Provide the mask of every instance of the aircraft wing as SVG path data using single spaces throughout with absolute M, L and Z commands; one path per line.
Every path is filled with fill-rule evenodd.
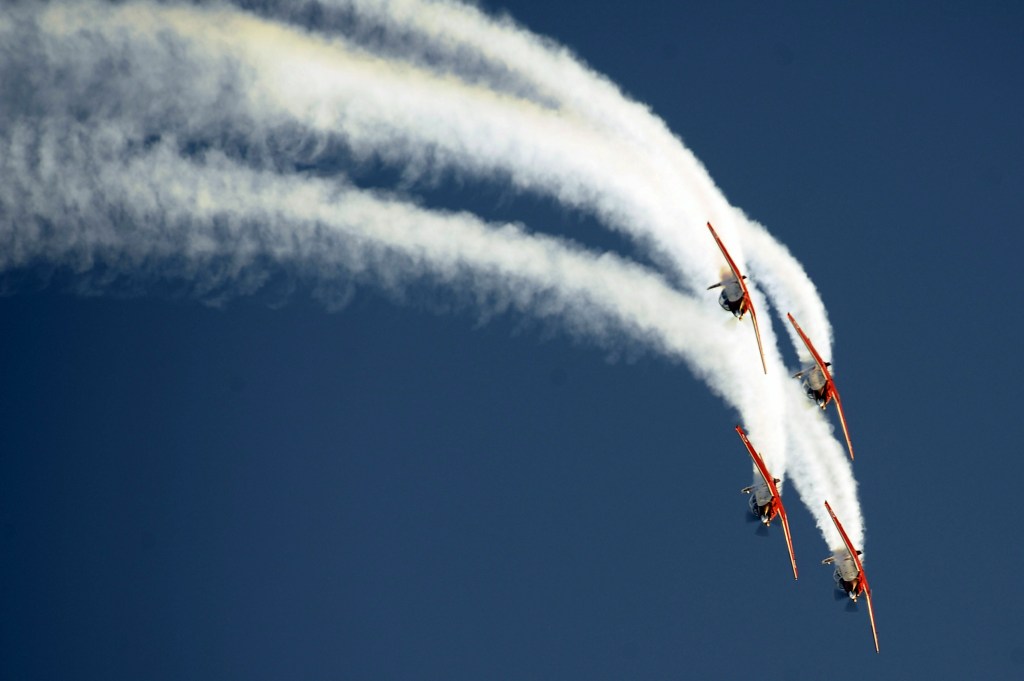
M 779 508 L 779 514 L 781 518 L 784 532 L 790 557 L 794 575 L 794 579 L 798 579 L 798 573 L 790 530 L 787 516 L 780 497 L 776 496 Z M 870 609 L 870 599 L 869 601 L 869 611 Z
M 826 499 L 825 505 L 851 556 L 859 572 L 863 575 L 863 568 L 858 553 Z
M 744 282 L 740 282 L 747 300 L 747 305 L 750 312 L 763 368 L 764 373 L 767 374 L 766 363 L 764 355 L 761 337 L 759 332 L 759 328 L 755 310 L 748 290 Z
M 714 239 L 719 247 L 731 270 L 742 290 L 746 304 L 746 308 L 750 311 L 760 355 L 764 373 L 767 374 L 766 363 L 763 351 L 763 347 L 755 311 L 751 296 L 745 282 L 744 277 L 729 254 L 726 248 L 709 221 L 707 225 Z
M 828 382 L 832 383 L 832 377 L 825 362 L 818 353 L 808 337 L 803 331 L 790 312 L 786 314 L 788 318 L 807 348 Z
M 731 269 L 734 276 L 742 287 L 743 285 L 743 276 L 728 252 L 723 243 L 712 226 L 709 221 L 707 225 L 713 237 Z
M 787 515 L 781 501 L 781 497 L 774 480 L 760 456 L 750 442 L 741 426 L 737 425 L 735 429 L 746 447 L 760 473 L 768 486 L 773 498 L 773 503 L 776 503 L 781 518 L 793 569 L 795 579 L 799 578 L 798 574 Z
M 737 425 L 735 429 L 746 447 L 756 466 L 769 488 L 774 497 L 779 495 L 773 479 L 760 456 L 753 447 L 741 426 Z
M 870 622 L 872 629 L 876 653 L 879 653 L 879 647 L 877 631 L 876 627 L 870 588 L 862 572 L 862 579 L 864 586 L 864 590 L 863 592 L 866 597 Z
M 859 573 L 859 578 L 863 585 L 863 592 L 866 597 L 868 605 L 869 617 L 872 629 L 876 652 L 879 652 L 878 640 L 870 589 L 859 555 L 849 538 L 837 517 L 826 500 L 825 505 L 851 556 L 856 566 Z
M 832 384 L 830 389 L 835 402 L 841 425 L 843 430 L 851 460 L 854 460 L 854 454 L 850 437 L 840 397 L 838 392 L 835 388 L 834 384 Z

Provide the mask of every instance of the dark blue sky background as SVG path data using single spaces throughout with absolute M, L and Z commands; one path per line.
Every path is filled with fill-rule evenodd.
M 10 295 L 0 298 L 0 677 L 15 679 L 524 679 L 805 678 L 1011 678 L 1024 674 L 1024 552 L 1021 547 L 1020 284 L 1024 15 L 1016 3 L 676 3 L 554 3 L 511 0 L 498 4 L 529 29 L 558 40 L 668 122 L 703 162 L 726 196 L 790 247 L 818 286 L 834 323 L 837 375 L 854 440 L 882 653 L 873 653 L 866 612 L 833 599 L 831 570 L 816 563 L 829 552 L 795 493 L 786 496 L 802 578 L 793 583 L 780 533 L 761 534 L 744 517 L 750 463 L 731 428 L 737 419 L 681 366 L 628 345 L 616 357 L 517 316 L 481 323 L 471 312 L 442 315 L 362 290 L 343 312 L 327 313 L 300 290 L 279 309 L 258 295 L 216 310 L 160 292 L 132 299 L 74 297 L 57 285 L 38 290 L 31 277 L 0 275 Z M 466 196 L 449 187 L 437 199 L 558 231 L 597 247 L 616 243 L 586 219 L 506 197 Z

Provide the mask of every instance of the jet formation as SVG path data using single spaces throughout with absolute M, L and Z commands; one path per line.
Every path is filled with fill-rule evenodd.
M 751 513 L 767 527 L 777 518 L 782 526 L 795 580 L 799 577 L 788 519 L 777 485 L 782 481 L 772 476 L 762 457 L 752 444 L 743 428 L 737 424 L 735 429 L 754 463 L 755 483 L 740 490 L 749 495 L 748 503 Z M 821 564 L 834 566 L 835 588 L 856 603 L 860 596 L 865 596 L 876 654 L 879 649 L 871 592 L 860 557 L 861 553 L 852 543 L 826 499 L 824 504 L 843 542 Z M 840 397 L 830 370 L 831 362 L 823 360 L 813 344 L 791 313 L 787 313 L 787 317 L 813 360 L 792 377 L 800 380 L 806 396 L 823 410 L 834 401 L 851 461 L 854 454 L 848 426 Z M 749 311 L 760 356 L 763 372 L 768 373 L 754 305 L 746 280 L 721 239 L 709 221 L 707 226 L 725 261 L 721 281 L 710 286 L 708 290 L 722 288 L 718 303 L 740 322 Z

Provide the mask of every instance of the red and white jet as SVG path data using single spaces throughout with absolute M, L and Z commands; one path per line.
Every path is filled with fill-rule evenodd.
M 749 291 L 744 281 L 746 277 L 741 273 L 709 221 L 707 225 L 729 266 L 732 274 L 722 281 L 711 286 L 707 290 L 724 287 L 718 301 L 722 308 L 733 313 L 736 318 L 741 320 L 746 312 L 750 312 L 765 375 L 767 372 L 760 333 L 755 311 Z
M 836 588 L 842 590 L 855 602 L 861 594 L 865 595 L 876 652 L 880 652 L 871 596 L 871 591 L 859 556 L 861 552 L 855 549 L 838 519 L 826 500 L 825 505 L 845 545 L 845 552 L 842 548 L 833 551 L 833 555 L 823 561 L 823 564 L 835 564 L 834 578 L 836 583 Z
M 738 425 L 734 428 L 746 447 L 760 474 L 763 479 L 763 483 L 744 488 L 741 492 L 750 494 L 749 505 L 752 513 L 759 518 L 765 526 L 770 526 L 771 521 L 777 516 L 781 518 L 795 580 L 798 576 L 796 561 L 787 516 L 776 485 L 780 481 L 772 477 L 760 456 L 749 441 L 742 427 Z
M 802 370 L 794 375 L 794 378 L 803 378 L 802 384 L 809 399 L 814 399 L 823 411 L 830 401 L 834 400 L 846 441 L 851 461 L 855 458 L 840 397 L 828 367 L 832 363 L 823 361 L 808 337 L 804 332 L 791 314 L 787 313 L 788 318 L 802 340 L 815 361 L 815 365 Z

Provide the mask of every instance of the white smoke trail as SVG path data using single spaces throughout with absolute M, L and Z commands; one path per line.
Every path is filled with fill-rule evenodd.
M 474 177 L 508 179 L 516 189 L 549 195 L 562 204 L 588 211 L 639 240 L 674 249 L 670 259 L 688 265 L 681 271 L 697 291 L 716 279 L 721 261 L 704 243 L 675 237 L 682 224 L 695 223 L 703 230 L 705 210 L 677 199 L 685 187 L 674 186 L 633 147 L 616 143 L 575 119 L 519 99 L 471 86 L 456 78 L 437 76 L 422 68 L 374 57 L 341 38 L 323 39 L 228 9 L 160 7 L 137 4 L 108 9 L 86 4 L 55 8 L 40 20 L 51 58 L 67 62 L 80 73 L 88 74 L 108 56 L 101 53 L 92 64 L 79 64 L 67 58 L 89 47 L 95 52 L 98 35 L 110 45 L 105 50 L 163 65 L 128 72 L 130 86 L 149 97 L 178 98 L 176 112 L 193 131 L 214 125 L 238 127 L 238 119 L 260 123 L 264 135 L 281 136 L 284 126 L 300 126 L 304 135 L 323 144 L 341 144 L 358 159 L 377 158 L 402 166 L 409 172 L 451 169 Z M 225 113 L 220 106 L 229 80 L 244 78 L 244 91 Z M 199 75 L 200 84 L 184 80 L 173 69 Z
M 172 134 L 233 152 L 243 149 L 248 165 L 274 166 L 332 151 L 332 140 L 341 140 L 356 158 L 374 157 L 422 168 L 451 167 L 475 176 L 508 178 L 521 189 L 551 194 L 562 203 L 587 210 L 654 247 L 664 249 L 693 289 L 715 278 L 718 261 L 691 239 L 677 239 L 679 225 L 703 224 L 708 211 L 693 197 L 680 202 L 657 153 L 638 153 L 634 140 L 613 144 L 575 116 L 568 117 L 531 102 L 471 87 L 457 78 L 435 76 L 418 67 L 369 56 L 343 40 L 318 38 L 229 9 L 178 8 L 131 4 L 114 8 L 91 3 L 70 7 L 56 5 L 41 15 L 36 33 L 42 55 L 25 49 L 28 41 L 16 39 L 36 17 L 16 14 L 1 27 L 9 55 L 4 101 L 11 101 L 20 70 L 39 75 L 38 62 L 73 74 L 60 88 L 51 87 L 29 97 L 27 108 L 35 106 L 48 114 L 116 120 L 132 133 L 136 144 L 152 144 L 151 136 Z M 780 460 L 768 462 L 775 469 L 784 466 L 783 397 L 776 381 L 753 383 L 734 366 L 757 365 L 748 330 L 714 321 L 705 327 L 728 352 L 695 359 L 698 374 L 712 378 L 716 391 L 735 402 L 756 442 Z M 774 373 L 782 369 L 769 328 L 765 339 Z M 201 253 L 210 246 L 208 234 L 184 245 Z M 112 63 L 120 68 L 116 78 L 98 75 Z M 13 131 L 11 153 L 17 153 L 15 137 L 26 132 Z M 169 138 L 156 146 L 173 148 Z
M 607 345 L 621 344 L 623 336 L 670 357 L 681 358 L 720 395 L 742 412 L 750 410 L 763 393 L 732 394 L 727 388 L 743 374 L 730 359 L 736 349 L 704 305 L 669 287 L 656 273 L 608 254 L 596 255 L 553 238 L 527 234 L 517 227 L 488 225 L 469 214 L 431 212 L 398 199 L 326 181 L 250 169 L 212 151 L 202 161 L 184 159 L 167 142 L 137 150 L 117 128 L 84 128 L 62 120 L 37 132 L 15 125 L 9 140 L 3 140 L 0 172 L 12 181 L 0 188 L 0 206 L 5 209 L 0 234 L 13 247 L 0 254 L 0 271 L 44 261 L 83 270 L 101 266 L 112 276 L 133 276 L 148 269 L 158 275 L 198 279 L 199 295 L 239 281 L 259 284 L 261 257 L 301 269 L 304 277 L 329 284 L 339 273 L 396 292 L 425 278 L 452 289 L 472 292 L 473 306 L 515 310 L 556 324 L 571 334 Z M 51 224 L 61 224 L 61 229 L 41 237 Z

